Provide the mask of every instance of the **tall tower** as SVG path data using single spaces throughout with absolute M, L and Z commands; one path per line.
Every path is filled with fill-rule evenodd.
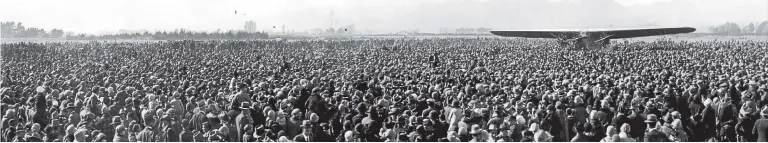
M 330 12 L 330 19 L 329 17 L 330 26 L 328 27 L 333 27 L 334 23 L 334 18 L 333 20 L 334 12 L 332 9 Z
M 257 32 L 256 22 L 252 21 L 250 21 L 250 20 L 246 22 L 244 27 L 245 31 L 250 32 Z

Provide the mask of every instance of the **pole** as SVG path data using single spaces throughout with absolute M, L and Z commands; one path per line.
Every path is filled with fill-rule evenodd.
M 334 12 L 332 9 L 330 12 L 330 20 L 329 18 L 330 23 L 330 27 L 333 27 L 334 21 L 333 20 Z

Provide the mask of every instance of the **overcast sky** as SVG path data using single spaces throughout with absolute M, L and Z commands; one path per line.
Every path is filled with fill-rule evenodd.
M 58 28 L 78 33 L 91 33 L 116 32 L 121 29 L 137 30 L 144 29 L 152 31 L 159 30 L 171 30 L 181 28 L 199 31 L 242 29 L 246 20 L 255 20 L 259 29 L 270 29 L 274 26 L 279 30 L 281 26 L 298 31 L 317 28 L 337 27 L 354 24 L 359 31 L 382 32 L 394 32 L 410 29 L 418 29 L 422 32 L 436 32 L 442 27 L 450 28 L 473 27 L 488 27 L 496 29 L 556 28 L 624 27 L 638 27 L 653 23 L 659 26 L 689 26 L 701 28 L 726 22 L 735 22 L 741 25 L 751 22 L 764 21 L 768 19 L 768 0 L 218 0 L 214 1 L 206 0 L 1 0 L 0 5 L 0 20 L 21 22 L 28 27 L 33 26 L 47 29 Z

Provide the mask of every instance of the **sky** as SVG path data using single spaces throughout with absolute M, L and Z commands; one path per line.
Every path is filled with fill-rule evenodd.
M 453 29 L 467 27 L 475 28 L 482 27 L 497 29 L 563 28 L 594 28 L 598 27 L 629 28 L 636 27 L 689 26 L 705 30 L 703 28 L 727 22 L 734 22 L 740 25 L 768 20 L 768 0 L 218 0 L 214 1 L 206 0 L 1 0 L 0 5 L 0 21 L 14 21 L 21 22 L 27 27 L 36 27 L 48 29 L 58 28 L 77 33 L 89 33 L 93 34 L 115 32 L 121 29 L 149 31 L 183 29 L 195 31 L 239 30 L 244 28 L 244 23 L 249 20 L 256 21 L 258 29 L 279 31 L 284 24 L 286 29 L 300 32 L 317 28 L 335 28 L 352 25 L 361 32 L 386 33 L 417 29 L 421 32 L 438 32 L 440 28 Z

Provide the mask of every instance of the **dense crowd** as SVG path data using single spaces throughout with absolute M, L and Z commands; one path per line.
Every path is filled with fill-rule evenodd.
M 120 142 L 207 142 L 294 142 L 568 142 L 655 142 L 684 141 L 767 142 L 768 135 L 768 41 L 687 41 L 617 42 L 607 49 L 586 51 L 562 49 L 556 41 L 543 40 L 496 38 L 440 38 L 404 39 L 357 39 L 274 41 L 168 41 L 138 43 L 120 42 L 2 43 L 2 111 L 2 141 L 91 142 L 113 141 Z

